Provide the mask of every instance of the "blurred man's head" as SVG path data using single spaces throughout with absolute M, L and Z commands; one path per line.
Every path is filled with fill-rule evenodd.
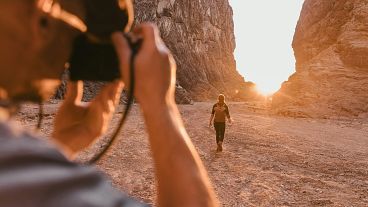
M 225 96 L 222 94 L 221 93 L 218 97 L 219 104 L 220 103 L 225 103 Z
M 42 8 L 53 2 L 48 0 L 0 0 L 0 6 L 1 10 L 0 15 L 0 99 L 11 99 L 14 101 L 22 101 L 26 100 L 35 101 L 40 101 L 48 97 L 52 94 L 59 83 L 60 76 L 64 70 L 64 66 L 70 54 L 73 41 L 78 33 L 78 31 L 67 24 L 50 16 Z M 81 0 L 58 0 L 63 8 L 67 8 L 71 12 L 83 16 L 83 9 L 81 5 Z

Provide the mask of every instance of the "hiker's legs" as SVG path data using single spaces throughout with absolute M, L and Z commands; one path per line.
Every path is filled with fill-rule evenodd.
M 221 123 L 217 122 L 217 124 L 215 121 L 214 126 L 216 130 L 216 139 L 217 147 L 217 151 L 220 152 L 222 151 L 222 143 L 224 138 L 225 124 L 226 123 Z
M 220 127 L 219 123 L 216 123 L 215 121 L 214 126 L 216 133 L 216 143 L 219 143 L 221 134 L 220 131 Z
M 225 133 L 225 127 L 226 129 L 225 123 L 221 123 L 219 127 L 220 128 L 219 133 L 220 131 L 220 138 L 219 138 L 221 142 L 223 142 Z
M 225 123 L 221 123 L 220 128 L 220 137 L 219 146 L 218 146 L 220 153 L 223 149 L 222 145 L 223 143 L 225 131 Z

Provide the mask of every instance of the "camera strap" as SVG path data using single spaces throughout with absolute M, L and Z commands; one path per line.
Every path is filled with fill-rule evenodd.
M 136 42 L 133 42 L 130 36 L 126 35 L 124 35 L 124 36 L 128 42 L 131 50 L 129 76 L 130 74 L 129 80 L 130 78 L 130 84 L 128 92 L 128 99 L 126 107 L 122 117 L 114 133 L 104 146 L 102 150 L 95 155 L 88 161 L 85 163 L 90 165 L 94 164 L 102 158 L 102 157 L 109 149 L 114 143 L 116 140 L 124 124 L 133 104 L 134 97 L 135 77 L 135 66 L 134 64 L 135 58 L 141 45 L 142 41 L 141 39 Z

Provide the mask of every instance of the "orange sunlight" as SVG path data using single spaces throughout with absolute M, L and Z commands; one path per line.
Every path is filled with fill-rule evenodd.
M 273 85 L 271 82 L 270 84 L 266 83 L 264 84 L 257 84 L 256 87 L 256 91 L 262 95 L 263 96 L 271 96 L 280 89 L 280 85 L 279 84 Z
M 287 80 L 291 74 L 295 72 L 295 59 L 292 44 L 295 29 L 304 0 L 285 0 L 281 1 L 267 0 L 248 1 L 238 0 L 229 0 L 233 10 L 233 14 L 236 44 L 235 56 L 237 64 L 238 71 L 244 76 L 246 80 L 255 83 L 257 87 L 257 91 L 262 95 L 269 96 L 276 92 L 280 89 L 282 83 Z

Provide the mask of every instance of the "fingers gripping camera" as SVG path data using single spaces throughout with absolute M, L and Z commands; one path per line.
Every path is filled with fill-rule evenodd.
M 70 79 L 73 81 L 81 80 L 94 81 L 107 81 L 109 82 L 121 78 L 121 74 L 119 68 L 119 63 L 115 49 L 111 42 L 110 38 L 112 33 L 118 31 L 125 32 L 129 31 L 133 20 L 133 12 L 132 5 L 130 0 L 85 0 L 84 3 L 86 10 L 86 20 L 87 32 L 77 37 L 74 43 L 72 54 L 69 63 Z M 137 50 L 141 42 L 134 43 L 127 38 L 132 50 Z

